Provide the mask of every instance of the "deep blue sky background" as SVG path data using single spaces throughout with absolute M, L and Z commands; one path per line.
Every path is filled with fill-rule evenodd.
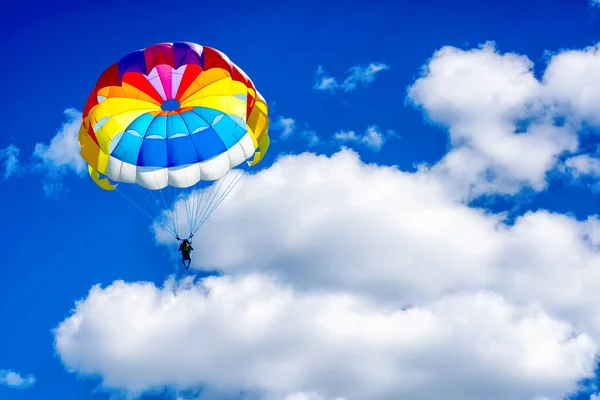
M 339 129 L 361 132 L 374 123 L 383 130 L 394 129 L 402 138 L 390 140 L 379 154 L 357 146 L 364 161 L 398 165 L 409 171 L 415 162 L 435 162 L 446 152 L 446 132 L 423 121 L 422 113 L 405 104 L 406 87 L 411 84 L 434 51 L 446 45 L 470 48 L 492 39 L 500 50 L 527 55 L 536 65 L 537 76 L 545 67 L 546 51 L 592 46 L 600 37 L 599 13 L 584 0 L 523 0 L 498 2 L 437 0 L 424 2 L 400 0 L 374 2 L 358 1 L 165 2 L 151 1 L 141 2 L 110 1 L 96 2 L 32 2 L 27 5 L 3 4 L 0 14 L 1 68 L 2 79 L 0 149 L 13 144 L 21 149 L 21 161 L 27 163 L 36 143 L 48 143 L 64 121 L 63 111 L 69 107 L 81 110 L 101 71 L 128 52 L 163 41 L 191 41 L 220 49 L 247 72 L 271 106 L 271 116 L 293 117 L 301 129 L 306 124 L 326 141 Z M 108 394 L 92 392 L 98 382 L 81 380 L 65 371 L 53 352 L 51 329 L 66 317 L 76 300 L 84 297 L 93 284 L 108 284 L 117 279 L 162 282 L 167 275 L 180 269 L 170 250 L 154 245 L 146 219 L 118 197 L 100 191 L 91 180 L 69 176 L 63 181 L 68 190 L 55 199 L 47 199 L 42 188 L 42 174 L 29 174 L 0 182 L 0 244 L 0 367 L 35 375 L 39 381 L 30 389 L 16 390 L 0 386 L 0 399 L 108 399 Z M 340 78 L 353 65 L 381 61 L 390 66 L 367 88 L 336 96 L 313 90 L 315 72 L 320 64 L 328 74 Z M 597 211 L 598 200 L 588 189 L 565 186 L 560 181 L 526 205 L 531 208 L 543 207 L 562 212 L 574 212 L 580 219 Z M 261 167 L 268 167 L 279 153 L 309 150 L 304 140 L 275 141 Z M 340 147 L 327 143 L 310 150 L 330 154 Z

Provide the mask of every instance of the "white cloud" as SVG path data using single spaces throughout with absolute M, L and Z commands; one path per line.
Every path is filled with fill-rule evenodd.
M 315 90 L 329 91 L 333 92 L 337 87 L 338 85 L 335 78 L 327 75 L 324 70 L 322 66 L 319 66 L 316 73 L 317 79 L 313 87 Z
M 569 50 L 556 53 L 550 59 L 540 81 L 533 75 L 533 63 L 526 57 L 511 53 L 499 53 L 491 42 L 477 49 L 463 50 L 452 47 L 445 47 L 435 53 L 424 69 L 423 75 L 408 89 L 408 98 L 417 106 L 423 109 L 431 120 L 448 128 L 453 149 L 433 168 L 433 172 L 446 179 L 463 197 L 470 198 L 487 193 L 515 194 L 524 186 L 540 191 L 546 188 L 546 173 L 558 166 L 560 156 L 576 151 L 578 147 L 576 131 L 585 123 L 600 124 L 600 110 L 595 106 L 600 100 L 600 45 L 591 46 L 581 50 Z M 522 120 L 528 121 L 525 131 L 516 133 Z M 580 163 L 587 159 L 577 155 L 569 162 Z M 562 126 L 555 123 L 555 117 L 563 117 L 566 121 Z M 566 168 L 565 171 L 578 173 L 577 168 Z
M 294 132 L 295 128 L 295 120 L 291 118 L 279 116 L 275 121 L 272 128 L 274 130 L 281 131 L 281 137 L 286 138 L 290 136 Z
M 321 143 L 321 140 L 315 131 L 307 128 L 301 132 L 300 136 L 306 140 L 309 146 L 309 147 L 313 147 Z
M 341 83 L 334 77 L 328 75 L 325 71 L 322 66 L 319 66 L 316 72 L 316 76 L 317 78 L 313 88 L 317 90 L 334 92 L 339 89 L 348 92 L 356 90 L 359 84 L 365 87 L 369 86 L 374 80 L 377 74 L 381 72 L 389 69 L 389 66 L 383 63 L 370 63 L 366 65 L 357 65 L 353 66 L 346 72 L 346 76 Z
M 296 120 L 288 117 L 278 116 L 274 121 L 271 128 L 272 130 L 281 132 L 280 137 L 284 140 L 290 139 L 294 136 L 303 140 L 306 141 L 309 147 L 313 147 L 321 143 L 321 140 L 315 131 L 309 128 L 309 127 L 306 123 L 302 129 L 298 129 L 296 125 Z
M 550 105 L 554 100 L 573 117 L 596 124 L 600 124 L 600 109 L 596 106 L 600 101 L 600 44 L 580 50 L 566 50 L 553 55 L 543 76 L 544 88 Z
M 313 392 L 307 393 L 302 392 L 298 392 L 289 395 L 285 397 L 285 400 L 347 400 L 346 398 L 340 397 L 336 397 L 335 399 L 331 398 L 327 398 L 317 393 Z
M 362 144 L 376 151 L 380 151 L 387 140 L 387 138 L 397 136 L 394 131 L 390 130 L 386 132 L 380 131 L 377 126 L 373 125 L 368 127 L 364 134 L 359 135 L 354 131 L 339 131 L 334 134 L 334 140 L 341 142 L 352 142 Z
M 4 149 L 0 149 L 0 163 L 4 164 L 4 179 L 23 172 L 43 174 L 43 187 L 47 197 L 56 197 L 64 188 L 62 180 L 66 174 L 73 173 L 81 177 L 86 170 L 86 163 L 80 155 L 80 147 L 78 141 L 78 136 L 81 123 L 81 112 L 74 109 L 66 109 L 64 113 L 66 120 L 52 139 L 49 144 L 37 143 L 32 154 L 32 160 L 22 163 L 19 159 L 20 149 L 14 145 L 10 145 Z
M 73 314 L 56 329 L 56 348 L 69 371 L 102 376 L 104 386 L 136 393 L 165 386 L 184 389 L 202 386 L 248 389 L 289 395 L 291 399 L 345 398 L 350 399 L 445 398 L 478 399 L 533 398 L 537 396 L 560 397 L 577 380 L 593 373 L 596 344 L 586 335 L 572 336 L 572 328 L 534 308 L 518 309 L 499 296 L 483 292 L 454 295 L 407 310 L 391 307 L 383 308 L 364 298 L 343 293 L 327 294 L 298 292 L 261 276 L 209 278 L 197 285 L 187 279 L 178 284 L 168 281 L 162 289 L 151 284 L 115 282 L 107 288 L 94 287 L 84 301 L 78 303 Z
M 578 177 L 584 175 L 600 176 L 600 159 L 592 157 L 586 154 L 583 154 L 568 158 L 565 162 L 565 166 L 574 177 Z
M 502 217 L 453 201 L 439 177 L 424 171 L 405 173 L 394 168 L 362 164 L 355 153 L 344 150 L 330 158 L 309 154 L 281 157 L 273 167 L 248 178 L 229 201 L 222 205 L 217 216 L 208 222 L 196 238 L 198 252 L 194 256 L 195 266 L 219 269 L 234 276 L 257 272 L 273 276 L 295 287 L 295 294 L 308 290 L 318 293 L 354 293 L 375 301 L 373 308 L 382 311 L 409 304 L 432 310 L 432 305 L 456 297 L 470 299 L 473 292 L 485 290 L 491 298 L 500 298 L 520 313 L 534 304 L 552 320 L 569 322 L 578 332 L 585 332 L 595 344 L 600 337 L 600 319 L 596 311 L 600 306 L 600 222 L 594 218 L 582 222 L 563 215 L 541 211 L 524 215 L 512 225 L 502 224 Z M 532 386 L 548 387 L 530 374 L 521 384 L 529 388 L 526 396 L 508 396 L 504 398 L 560 398 L 557 392 L 535 392 Z M 496 342 L 466 338 L 463 357 L 479 348 L 495 348 Z M 490 382 L 477 393 L 478 398 L 503 398 L 495 383 Z M 465 382 L 477 381 L 469 367 L 461 364 L 456 373 L 462 374 Z M 464 300 L 464 309 L 457 306 L 451 314 L 465 316 L 467 325 L 471 315 L 467 305 L 473 300 Z M 438 354 L 437 363 L 456 366 L 445 354 Z M 589 352 L 577 353 L 590 361 L 597 350 L 590 348 Z M 577 377 L 563 386 L 565 394 L 574 388 Z M 444 395 L 448 385 L 439 382 L 439 392 L 431 397 Z M 468 329 L 476 332 L 492 330 L 483 324 Z M 324 396 L 345 396 L 343 392 L 326 392 L 319 391 Z M 422 374 L 437 376 L 435 370 L 425 369 Z M 357 330 L 353 325 L 343 329 L 349 334 Z M 252 226 L 253 230 L 240 230 L 239 226 Z M 297 388 L 308 394 L 314 388 Z M 497 351 L 506 355 L 504 346 L 500 345 Z M 297 365 L 308 365 L 301 356 Z M 516 354 L 512 360 L 529 359 Z M 498 376 L 487 369 L 487 376 Z M 466 398 L 460 393 L 455 398 Z
M 424 111 L 435 122 L 448 127 L 452 149 L 433 169 L 434 173 L 439 174 L 464 197 L 474 197 L 487 193 L 515 194 L 524 186 L 542 191 L 546 186 L 546 173 L 555 167 L 559 156 L 565 152 L 575 151 L 578 145 L 574 125 L 554 126 L 553 121 L 556 110 L 548 107 L 554 100 L 549 91 L 533 74 L 531 61 L 525 57 L 510 53 L 500 54 L 490 42 L 480 48 L 466 51 L 452 47 L 445 47 L 438 51 L 428 63 L 422 76 L 408 90 L 409 99 Z M 533 120 L 524 133 L 516 133 L 518 120 L 529 119 Z M 559 79 L 550 77 L 545 78 L 553 82 Z M 553 71 L 553 61 L 547 69 Z
M 350 68 L 348 72 L 348 75 L 340 87 L 346 92 L 355 90 L 358 84 L 362 84 L 364 88 L 372 83 L 378 73 L 389 69 L 388 65 L 381 63 L 371 63 L 367 65 L 357 65 Z
M 3 385 L 14 388 L 28 388 L 34 385 L 36 381 L 35 377 L 32 375 L 30 375 L 23 377 L 20 374 L 13 371 L 9 370 L 0 369 L 0 384 Z
M 36 144 L 34 151 L 34 158 L 40 161 L 49 172 L 61 172 L 65 169 L 69 169 L 81 175 L 85 171 L 86 163 L 80 155 L 80 147 L 78 141 L 78 135 L 81 124 L 81 113 L 73 109 L 67 109 L 64 113 L 67 119 L 58 132 L 51 140 L 49 146 L 41 143 Z
M 4 179 L 7 179 L 12 176 L 18 173 L 22 170 L 22 166 L 19 160 L 19 148 L 11 144 L 5 148 L 0 150 L 0 160 L 4 165 Z
M 51 140 L 49 145 L 41 143 L 36 144 L 33 154 L 33 169 L 44 174 L 44 190 L 49 197 L 55 196 L 63 189 L 62 178 L 67 172 L 73 172 L 81 176 L 86 170 L 86 163 L 80 155 L 80 147 L 78 141 L 78 136 L 81 123 L 81 112 L 73 109 L 67 109 L 64 113 L 66 120 L 61 127 L 58 132 Z
M 269 391 L 274 399 L 294 394 L 335 399 L 438 398 L 442 396 L 465 399 L 556 398 L 574 389 L 576 381 L 592 374 L 600 326 L 598 290 L 600 286 L 600 223 L 596 219 L 580 222 L 568 217 L 544 212 L 530 213 L 508 227 L 497 217 L 453 201 L 438 177 L 424 172 L 406 173 L 393 168 L 362 164 L 355 153 L 344 150 L 330 158 L 311 154 L 281 157 L 271 168 L 247 177 L 195 238 L 194 265 L 220 269 L 231 276 L 210 279 L 200 286 L 187 281 L 158 290 L 153 284 L 117 282 L 105 290 L 96 286 L 56 333 L 56 347 L 66 366 L 74 372 L 101 376 L 108 387 L 142 391 L 166 385 L 181 389 L 207 384 L 218 389 L 241 387 Z M 475 390 L 471 382 L 482 382 Z
M 597 219 L 578 221 L 562 215 L 541 211 L 524 215 L 512 225 L 503 224 L 503 216 L 471 208 L 451 197 L 451 192 L 437 176 L 422 170 L 416 173 L 405 173 L 394 168 L 363 164 L 354 152 L 343 150 L 329 158 L 312 154 L 280 157 L 272 168 L 246 177 L 195 237 L 195 252 L 192 267 L 221 270 L 228 274 L 242 274 L 257 271 L 275 276 L 300 288 L 333 289 L 369 295 L 386 302 L 393 301 L 403 304 L 419 304 L 457 291 L 491 288 L 501 293 L 508 293 L 526 303 L 541 301 L 544 306 L 566 318 L 574 318 L 578 324 L 600 333 L 600 318 L 591 311 L 600 306 L 600 299 L 594 294 L 600 287 L 600 254 L 595 244 L 600 231 Z M 254 228 L 249 230 L 238 229 L 241 225 Z M 169 241 L 160 235 L 159 241 Z M 554 296 L 558 289 L 561 297 Z

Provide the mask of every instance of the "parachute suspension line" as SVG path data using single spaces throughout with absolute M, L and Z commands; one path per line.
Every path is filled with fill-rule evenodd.
M 174 214 L 174 218 L 175 224 L 178 224 L 179 218 L 179 210 L 177 206 L 178 197 L 176 192 L 176 188 L 172 187 L 170 187 L 170 191 L 175 193 L 174 194 L 172 197 L 174 199 L 173 210 Z
M 187 195 L 187 199 L 189 206 L 189 210 L 188 221 L 190 236 L 192 235 L 193 231 L 193 221 L 195 216 L 196 208 L 193 206 L 198 203 L 197 202 L 196 197 L 197 199 L 197 191 L 193 189 L 192 188 L 188 197 Z
M 133 205 L 140 211 L 151 219 L 153 218 L 135 202 L 126 195 L 119 190 L 118 189 L 118 185 L 117 188 L 115 190 L 117 193 L 128 201 Z
M 192 214 L 190 217 L 190 235 L 193 235 L 195 233 L 194 228 L 196 219 L 200 209 L 204 192 L 201 187 L 202 187 L 202 177 L 200 177 L 199 185 L 192 192 Z
M 208 199 L 207 200 L 204 204 L 203 204 L 201 209 L 196 215 L 194 222 L 194 228 L 193 232 L 197 231 L 199 227 L 197 222 L 201 219 L 208 204 Z M 215 181 L 210 188 L 210 193 L 208 194 L 208 198 L 212 196 L 216 186 L 216 182 Z M 220 179 L 224 179 L 226 176 L 229 171 L 225 174 L 225 176 Z M 203 193 L 203 195 L 205 190 L 208 190 L 204 188 Z M 211 171 L 212 169 L 213 165 L 212 167 L 211 165 Z M 197 208 L 200 209 L 200 207 Z M 209 173 L 210 175 L 210 170 Z
M 241 180 L 245 174 L 245 170 L 239 170 L 237 174 L 233 179 L 228 185 L 224 192 L 219 198 L 216 203 L 207 213 L 198 225 L 198 228 L 203 225 L 214 212 L 233 189 L 237 184 Z
M 161 211 L 160 207 L 160 203 L 156 198 L 154 195 L 154 191 L 150 189 L 142 188 L 137 187 L 137 185 L 133 185 L 140 194 L 147 197 L 151 207 L 159 216 Z M 159 225 L 166 229 L 167 225 L 163 222 L 162 221 Z M 171 232 L 173 229 L 170 225 L 168 231 Z
M 189 227 L 189 233 L 190 237 L 194 235 L 193 226 L 194 228 L 194 223 L 200 204 L 199 200 L 201 192 L 198 187 L 202 185 L 202 174 L 200 174 L 199 181 L 195 184 L 190 187 L 191 192 L 188 198 L 190 204 Z
M 179 226 L 180 216 L 180 211 L 178 205 L 179 200 L 181 200 L 181 191 L 182 189 L 177 187 L 171 186 L 170 189 L 171 190 L 173 194 L 170 198 L 174 199 L 173 200 L 173 204 L 172 204 L 174 215 L 174 221 L 177 226 Z
M 151 208 L 156 210 L 156 205 L 149 196 L 146 192 L 146 190 L 143 190 L 138 187 L 138 185 L 134 184 L 132 184 L 132 185 L 136 191 L 137 191 L 141 198 L 143 198 L 148 204 Z
M 198 220 L 199 222 L 202 218 L 208 205 L 210 200 L 213 196 L 214 191 L 215 193 L 215 189 L 217 186 L 217 182 L 215 182 L 209 187 L 211 188 L 205 188 L 203 192 L 208 191 L 208 194 L 203 193 L 206 197 L 205 201 L 203 202 L 202 207 L 199 207 L 199 211 L 196 216 L 194 223 L 194 230 L 197 230 L 198 226 Z
M 203 211 L 199 219 L 196 223 L 195 228 L 199 229 L 205 219 L 205 217 L 208 213 L 211 208 L 214 201 L 222 185 L 230 171 L 229 171 L 219 180 L 218 185 L 216 181 L 213 185 L 211 192 L 209 196 L 211 202 L 209 202 L 208 198 L 206 203 L 204 208 L 203 206 Z
M 149 214 L 134 201 L 128 196 L 124 193 L 122 191 L 118 190 L 118 185 L 115 191 L 116 192 L 137 208 L 138 210 L 147 216 L 150 220 L 154 220 L 154 218 Z M 168 226 L 163 226 L 161 223 L 161 228 L 165 229 L 167 232 L 173 234 L 177 234 Z M 135 184 L 132 186 L 136 186 Z
M 192 227 L 192 219 L 191 221 L 192 211 L 193 211 L 190 204 L 190 195 L 184 195 L 184 200 L 186 212 L 187 221 L 188 223 L 189 234 L 191 237 Z M 189 177 L 186 173 L 185 178 L 185 187 L 188 188 L 190 187 L 189 182 Z M 191 193 L 193 194 L 193 190 Z
M 204 206 L 201 207 L 202 203 L 207 187 L 202 188 L 202 183 L 207 181 L 203 180 L 201 175 L 198 188 L 194 192 L 196 199 L 194 210 L 194 214 L 192 220 L 192 226 L 190 230 L 190 235 L 193 235 L 197 231 L 196 226 L 199 219 L 202 213 L 201 208 L 203 211 Z M 209 175 L 212 169 L 212 165 L 209 171 Z
M 169 205 L 167 203 L 163 194 L 163 189 L 159 189 L 160 196 L 161 196 L 165 212 L 169 217 L 170 219 L 171 224 L 175 233 L 175 237 L 178 237 L 178 231 L 176 215 L 177 209 L 175 208 L 172 210 L 169 209 Z
M 172 188 L 168 185 L 161 189 L 158 189 L 163 206 L 163 212 L 169 216 L 169 220 L 174 229 L 176 233 L 176 238 L 178 234 L 177 215 L 177 208 L 169 208 L 169 204 L 167 202 L 165 198 L 165 192 L 168 197 Z
M 168 221 L 169 221 L 175 237 L 178 237 L 178 233 L 177 226 L 175 222 L 173 212 L 169 210 L 167 205 L 163 194 L 162 189 L 158 189 L 160 195 L 162 199 L 164 210 L 168 217 Z M 154 176 L 157 187 L 160 186 L 157 178 L 155 174 Z
M 132 185 L 141 198 L 143 198 L 150 207 L 150 208 L 157 216 L 160 215 L 161 209 L 158 203 L 153 194 L 152 190 L 141 187 L 136 184 Z M 160 223 L 160 226 L 167 230 L 164 223 Z M 169 227 L 168 231 L 170 232 L 173 230 Z
M 193 219 L 192 229 L 191 232 L 195 232 L 194 227 L 195 229 L 196 222 L 200 213 L 201 204 L 204 197 L 205 191 L 207 189 L 203 189 L 200 187 L 195 191 L 196 201 L 196 205 L 194 211 L 195 211 Z M 200 183 L 202 184 L 203 181 L 201 179 Z
M 206 206 L 195 221 L 193 232 L 195 233 L 210 217 L 229 194 L 245 174 L 245 170 L 238 170 L 236 175 L 226 186 L 225 190 L 217 197 L 223 184 L 230 172 L 229 170 L 224 177 L 222 177 L 217 189 L 209 203 L 208 199 L 204 206 Z M 215 182 L 213 189 L 218 185 Z

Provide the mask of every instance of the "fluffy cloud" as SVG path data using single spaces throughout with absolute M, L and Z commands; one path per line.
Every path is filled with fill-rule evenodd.
M 548 104 L 556 103 L 573 117 L 581 120 L 585 120 L 595 124 L 600 124 L 600 110 L 597 106 L 600 101 L 600 44 L 580 50 L 566 50 L 556 54 L 552 57 L 543 76 L 544 90 L 544 95 L 548 97 Z
M 537 80 L 533 73 L 533 65 L 528 58 L 511 53 L 500 54 L 492 44 L 488 43 L 480 48 L 466 51 L 452 47 L 445 47 L 435 53 L 424 69 L 424 74 L 408 89 L 408 96 L 411 102 L 422 109 L 431 120 L 448 128 L 453 149 L 432 169 L 465 197 L 474 197 L 487 193 L 515 194 L 525 185 L 539 191 L 546 187 L 546 173 L 554 168 L 563 153 L 575 151 L 578 146 L 574 125 L 570 123 L 561 126 L 554 124 L 554 117 L 560 112 L 567 113 L 565 109 L 558 110 L 551 106 L 559 93 L 562 98 L 567 98 L 568 94 L 557 89 L 566 69 L 560 67 L 561 57 L 552 59 L 545 75 L 545 84 Z M 581 79 L 587 82 L 595 82 L 595 76 L 587 76 Z M 519 131 L 520 121 L 527 121 L 525 131 Z
M 19 148 L 14 145 L 10 145 L 5 148 L 0 150 L 0 162 L 4 164 L 4 179 L 7 179 L 13 175 L 21 171 L 22 167 L 19 158 Z
M 358 134 L 354 131 L 339 131 L 334 134 L 334 140 L 343 143 L 358 143 L 366 146 L 375 151 L 379 151 L 383 146 L 389 137 L 395 137 L 396 135 L 394 131 L 390 130 L 383 132 L 379 130 L 377 126 L 373 125 L 368 127 L 366 131 L 362 134 Z
M 432 175 L 405 173 L 394 168 L 363 164 L 355 152 L 344 149 L 330 157 L 307 154 L 280 157 L 273 167 L 253 175 L 247 175 L 196 235 L 198 250 L 194 258 L 195 265 L 219 269 L 227 273 L 245 273 L 249 271 L 276 273 L 301 286 L 313 286 L 372 292 L 384 297 L 390 296 L 406 303 L 422 300 L 425 292 L 434 296 L 469 282 L 476 284 L 486 282 L 490 274 L 486 256 L 497 249 L 497 227 L 502 217 L 486 215 L 483 210 L 475 210 L 449 200 L 445 186 Z M 254 226 L 254 230 L 242 230 L 239 226 Z M 178 215 L 186 215 L 182 205 Z M 158 236 L 160 241 L 169 241 L 167 237 Z
M 134 393 L 166 386 L 185 389 L 203 385 L 264 391 L 268 393 L 292 394 L 288 399 L 344 398 L 351 399 L 396 399 L 401 397 L 425 399 L 449 398 L 472 399 L 523 399 L 544 396 L 556 398 L 572 388 L 573 382 L 593 373 L 596 344 L 585 334 L 573 336 L 570 325 L 555 320 L 536 308 L 516 308 L 502 298 L 485 292 L 454 295 L 411 309 L 383 308 L 360 296 L 344 294 L 301 293 L 259 276 L 209 278 L 196 285 L 189 278 L 179 283 L 168 281 L 162 289 L 151 284 L 115 282 L 107 288 L 93 287 L 86 299 L 78 304 L 73 314 L 56 329 L 56 348 L 68 369 L 87 374 L 100 374 L 105 386 Z
M 34 158 L 40 162 L 46 168 L 48 172 L 60 173 L 66 170 L 71 170 L 79 174 L 84 173 L 86 165 L 80 154 L 80 147 L 78 141 L 78 135 L 81 124 L 81 113 L 73 109 L 67 109 L 64 114 L 66 118 L 66 122 L 61 127 L 57 133 L 51 140 L 49 145 L 41 143 L 36 144 L 34 151 Z
M 445 186 L 436 176 L 426 172 L 406 173 L 393 168 L 362 164 L 355 153 L 344 150 L 330 158 L 309 154 L 281 157 L 273 167 L 248 178 L 238 189 L 233 199 L 225 203 L 196 239 L 198 252 L 194 257 L 196 265 L 218 269 L 232 275 L 260 272 L 292 285 L 298 294 L 305 290 L 319 293 L 356 293 L 379 304 L 378 310 L 393 309 L 399 305 L 418 305 L 427 309 L 454 296 L 471 299 L 472 293 L 485 290 L 490 298 L 498 298 L 520 312 L 534 304 L 554 321 L 569 321 L 577 331 L 586 333 L 595 343 L 600 336 L 600 320 L 596 311 L 600 306 L 597 292 L 600 288 L 600 222 L 594 218 L 584 221 L 543 211 L 525 214 L 512 225 L 503 224 L 502 217 L 471 208 L 452 200 Z M 493 383 L 480 389 L 479 397 L 502 398 Z M 471 370 L 463 370 L 465 381 L 477 381 Z M 593 358 L 594 349 L 590 347 L 589 352 L 577 353 L 589 360 Z M 492 340 L 475 346 L 484 348 L 498 345 Z M 555 394 L 539 392 L 538 397 L 561 398 Z M 456 307 L 454 314 L 467 315 L 468 311 Z M 345 395 L 337 392 L 322 392 L 331 397 Z M 535 397 L 532 391 L 528 396 L 505 397 L 529 399 Z M 464 355 L 474 350 L 465 343 Z M 239 226 L 253 226 L 252 230 L 245 231 Z M 470 329 L 476 331 L 489 329 L 482 326 Z M 445 363 L 445 354 L 436 362 Z M 353 324 L 346 332 L 355 332 Z M 439 384 L 440 391 L 448 386 Z
M 10 370 L 0 370 L 0 384 L 3 385 L 14 388 L 28 388 L 34 385 L 36 381 L 35 377 L 32 375 L 30 375 L 23 377 L 20 374 Z
M 281 157 L 271 168 L 247 177 L 195 238 L 194 265 L 220 269 L 228 275 L 197 283 L 168 281 L 162 289 L 148 283 L 115 283 L 106 288 L 95 287 L 56 331 L 56 348 L 69 371 L 102 377 L 104 386 L 136 392 L 168 386 L 181 390 L 207 385 L 218 391 L 232 388 L 265 391 L 267 398 L 352 399 L 434 398 L 489 399 L 557 399 L 576 388 L 576 381 L 593 374 L 600 328 L 598 289 L 600 285 L 600 222 L 593 218 L 585 222 L 546 212 L 529 213 L 509 226 L 501 218 L 452 200 L 439 177 L 426 172 L 408 173 L 389 167 L 363 164 L 354 152 L 344 150 L 330 157 L 307 154 Z
M 368 295 L 381 301 L 417 304 L 463 290 L 493 289 L 523 303 L 539 302 L 554 313 L 575 319 L 578 325 L 600 333 L 600 318 L 592 311 L 600 305 L 600 300 L 594 294 L 600 287 L 599 223 L 594 217 L 581 222 L 563 215 L 541 211 L 524 215 L 511 226 L 503 222 L 503 216 L 472 208 L 454 200 L 444 182 L 427 171 L 407 173 L 394 168 L 363 164 L 353 151 L 343 150 L 331 157 L 308 154 L 281 157 L 272 168 L 245 178 L 195 237 L 197 253 L 193 258 L 193 266 L 220 270 L 229 274 L 241 274 L 258 271 L 275 276 L 300 288 L 333 289 Z M 169 242 L 168 237 L 158 236 L 159 241 Z M 239 229 L 240 225 L 254 228 L 250 230 Z
M 67 109 L 64 113 L 66 120 L 48 145 L 41 143 L 36 144 L 33 155 L 33 170 L 44 174 L 44 189 L 49 197 L 55 196 L 63 189 L 62 178 L 66 173 L 73 172 L 78 175 L 82 175 L 86 169 L 86 163 L 80 155 L 80 149 L 78 141 L 78 135 L 81 122 L 81 113 L 73 109 Z
M 0 161 L 4 166 L 4 179 L 23 172 L 43 175 L 43 187 L 48 197 L 56 197 L 63 189 L 62 179 L 71 172 L 81 176 L 87 168 L 85 162 L 80 155 L 80 148 L 78 142 L 78 136 L 81 120 L 81 113 L 73 109 L 67 109 L 64 113 L 66 120 L 52 139 L 49 144 L 37 143 L 32 154 L 32 159 L 25 162 L 20 161 L 20 149 L 14 145 L 10 145 L 4 149 L 0 149 Z
M 383 63 L 370 63 L 366 65 L 357 65 L 353 66 L 346 72 L 346 76 L 342 82 L 339 84 L 336 78 L 328 75 L 325 71 L 322 66 L 319 66 L 316 73 L 316 81 L 313 87 L 316 90 L 335 92 L 337 90 L 348 92 L 356 90 L 359 84 L 366 88 L 368 86 L 374 81 L 377 74 L 381 72 L 389 69 L 389 66 Z

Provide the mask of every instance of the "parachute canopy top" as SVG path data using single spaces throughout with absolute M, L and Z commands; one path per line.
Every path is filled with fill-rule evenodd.
M 116 182 L 134 183 L 150 189 L 159 189 L 167 186 L 188 187 L 197 183 L 200 179 L 215 180 L 244 161 L 253 166 L 261 160 L 269 145 L 268 130 L 268 110 L 265 100 L 256 89 L 250 78 L 224 54 L 215 49 L 187 42 L 158 44 L 130 53 L 104 71 L 88 99 L 84 109 L 79 137 L 82 158 L 87 162 L 91 177 L 104 189 L 115 188 L 106 178 L 100 179 L 99 173 Z
M 115 190 L 119 183 L 135 184 L 152 191 L 167 187 L 190 188 L 202 181 L 214 181 L 224 177 L 230 170 L 244 163 L 253 167 L 263 158 L 269 146 L 267 104 L 249 77 L 224 54 L 216 49 L 188 42 L 158 43 L 128 54 L 105 70 L 100 76 L 85 105 L 79 135 L 81 155 L 88 165 L 90 176 L 104 190 Z

